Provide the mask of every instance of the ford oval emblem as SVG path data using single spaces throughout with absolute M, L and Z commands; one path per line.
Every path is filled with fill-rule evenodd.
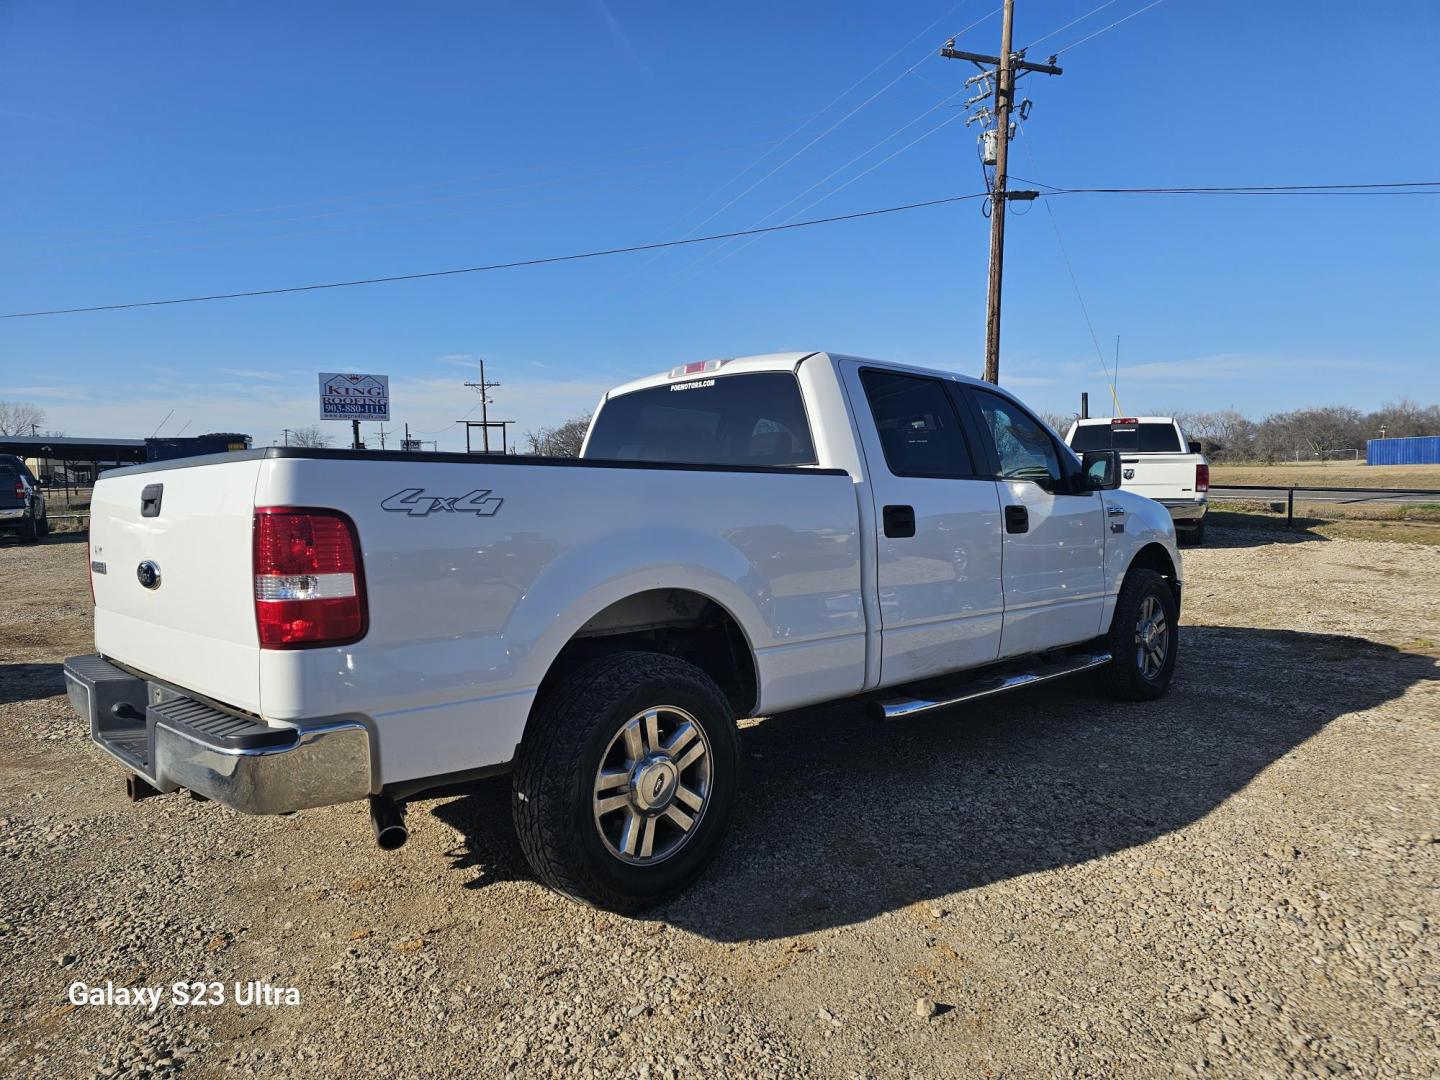
M 159 566 L 152 560 L 144 560 L 137 567 L 137 579 L 144 588 L 152 590 L 157 589 L 161 583 L 161 575 Z

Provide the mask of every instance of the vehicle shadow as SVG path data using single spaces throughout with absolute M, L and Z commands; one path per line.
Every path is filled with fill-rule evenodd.
M 1328 537 L 1312 529 L 1322 523 L 1319 519 L 1295 518 L 1292 528 L 1285 528 L 1283 515 L 1278 518 L 1267 518 L 1256 515 L 1212 509 L 1207 515 L 1206 536 L 1203 547 L 1255 547 L 1312 541 L 1330 541 Z
M 0 663 L 0 705 L 43 699 L 65 692 L 63 665 L 59 663 Z
M 15 532 L 0 534 L 0 547 L 29 547 L 59 544 L 83 543 L 88 541 L 88 532 L 52 532 L 31 543 L 22 542 Z
M 691 891 L 652 914 L 714 941 L 730 942 L 791 936 L 860 922 L 883 912 L 998 881 L 1105 856 L 1188 826 L 1215 809 L 1267 767 L 1340 716 L 1392 701 L 1418 682 L 1440 679 L 1436 660 L 1351 637 L 1280 630 L 1183 626 L 1181 667 L 1171 693 L 1160 702 L 1135 705 L 1108 701 L 1074 679 L 886 727 L 854 703 L 811 709 L 751 724 L 743 732 L 746 772 L 739 812 L 728 845 L 708 875 Z M 455 867 L 483 870 L 475 888 L 499 879 L 532 878 L 509 828 L 508 783 L 500 779 L 434 811 L 465 835 Z

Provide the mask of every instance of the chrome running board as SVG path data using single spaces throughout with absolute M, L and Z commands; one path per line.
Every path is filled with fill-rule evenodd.
M 893 688 L 870 704 L 878 719 L 892 720 L 901 719 L 1006 692 L 1064 676 L 1095 668 L 1111 661 L 1111 653 L 1091 650 L 1049 654 L 1047 658 L 1030 657 L 977 671 L 941 682 L 937 680 Z

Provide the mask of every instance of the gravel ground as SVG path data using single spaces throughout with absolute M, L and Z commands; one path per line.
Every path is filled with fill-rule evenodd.
M 744 805 L 725 855 L 694 892 L 643 920 L 621 919 L 572 905 L 535 884 L 512 837 L 503 780 L 411 807 L 412 842 L 395 854 L 377 851 L 359 805 L 257 819 L 178 795 L 127 804 L 119 773 L 95 754 L 62 695 L 58 661 L 90 647 L 84 545 L 71 538 L 0 550 L 0 1067 L 4 1076 L 431 1075 L 692 1077 L 696 1076 L 1436 1076 L 1440 962 L 1435 945 L 1440 817 L 1440 549 L 1213 529 L 1211 546 L 1189 551 L 1181 660 L 1172 694 L 1160 705 L 1110 704 L 1071 682 L 907 726 L 878 727 L 851 704 L 746 724 Z M 178 1006 L 167 997 L 172 982 L 213 981 L 295 988 L 302 1004 Z M 158 1009 L 68 1003 L 68 985 L 166 986 Z

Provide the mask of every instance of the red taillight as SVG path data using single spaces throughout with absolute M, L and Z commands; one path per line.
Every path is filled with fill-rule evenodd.
M 1209 468 L 1208 464 L 1196 464 L 1195 489 L 1196 493 L 1203 492 L 1207 492 L 1210 485 Z
M 347 517 L 335 511 L 263 507 L 255 512 L 253 558 L 256 620 L 261 648 L 281 649 L 343 644 L 360 639 L 366 631 L 366 610 L 360 553 L 354 527 Z
M 17 480 L 15 486 L 14 497 L 22 500 L 26 497 L 27 493 L 24 483 L 20 480 Z
M 1111 421 L 1112 426 L 1122 426 L 1137 425 L 1139 422 L 1137 418 L 1120 417 L 1122 418 L 1112 418 Z

